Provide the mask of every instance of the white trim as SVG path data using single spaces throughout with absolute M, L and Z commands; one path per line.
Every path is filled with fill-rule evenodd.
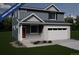
M 19 28 L 19 35 L 18 33 L 19 37 L 19 41 L 22 41 L 22 25 L 20 25 Z
M 19 22 L 18 18 L 17 20 L 16 18 L 17 22 Z
M 44 9 L 45 10 L 46 10 L 50 8 L 52 6 L 54 6 L 57 10 L 62 11 L 60 9 L 53 4 L 51 4 Z
M 39 22 L 34 23 L 26 22 L 21 22 L 27 24 L 33 24 L 31 25 L 36 24 L 47 24 L 56 25 L 54 24 L 59 25 L 63 25 L 61 24 L 66 25 L 73 25 L 70 23 L 37 23 Z
M 18 28 L 18 39 L 20 42 L 20 36 L 19 29 L 20 31 L 19 25 L 20 24 L 17 24 Z
M 40 21 L 45 22 L 40 18 L 34 13 L 33 13 L 28 16 L 24 18 L 20 21 L 20 23 L 28 18 L 29 18 L 33 15 L 37 17 Z

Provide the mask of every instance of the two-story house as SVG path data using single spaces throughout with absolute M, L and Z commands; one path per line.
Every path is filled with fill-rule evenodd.
M 68 23 L 65 23 L 64 16 L 64 12 L 63 12 L 58 8 L 54 5 L 52 4 L 43 9 L 37 8 L 39 9 L 35 8 L 30 8 L 28 7 L 27 9 L 27 4 L 25 4 L 23 5 L 13 13 L 13 17 L 12 28 L 12 36 L 17 40 L 21 42 L 25 41 L 27 43 L 26 41 L 34 42 L 37 41 L 46 41 L 61 40 L 69 40 L 70 38 L 70 25 L 72 24 Z

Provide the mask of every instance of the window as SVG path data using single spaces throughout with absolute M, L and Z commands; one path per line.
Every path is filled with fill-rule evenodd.
M 48 30 L 52 30 L 52 28 L 48 28 Z
M 68 28 L 53 28 L 53 30 L 66 30 Z
M 66 30 L 68 28 L 63 28 L 63 30 Z
M 49 19 L 56 19 L 56 14 L 54 13 L 49 13 Z
M 53 28 L 53 30 L 57 30 L 57 28 Z
M 35 25 L 31 25 L 30 28 L 30 32 L 31 34 L 38 33 L 39 33 L 39 26 Z
M 58 28 L 58 30 L 62 30 L 62 28 Z

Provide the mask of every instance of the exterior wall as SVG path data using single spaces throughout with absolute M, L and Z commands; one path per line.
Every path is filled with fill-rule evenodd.
M 35 11 L 36 12 L 32 11 L 28 11 L 25 13 L 20 12 L 20 19 L 18 20 L 21 20 L 31 14 L 34 13 L 42 19 L 44 20 L 48 20 L 48 13 L 43 12 L 39 12 Z M 23 11 L 24 11 L 24 10 L 23 9 Z
M 40 22 L 36 17 L 32 17 L 27 20 L 29 22 Z
M 13 16 L 12 25 L 12 35 L 13 39 L 16 39 L 17 41 L 18 37 L 18 30 L 17 26 L 18 22 L 17 19 L 18 21 L 18 16 L 17 18 L 18 14 L 18 11 L 15 11 Z
M 19 23 L 14 19 L 13 21 L 12 19 L 12 36 L 14 39 L 18 39 L 18 30 L 16 25 Z
M 22 40 L 28 40 L 32 42 L 34 41 L 42 41 L 43 40 L 42 35 L 43 33 L 42 32 L 38 34 L 38 33 L 36 34 L 29 33 L 27 31 L 26 38 L 22 38 L 22 35 L 20 35 L 20 39 L 19 39 L 21 42 Z M 20 34 L 22 34 L 22 30 L 20 30 Z M 20 29 L 22 29 L 21 27 Z M 22 39 L 21 38 L 22 38 Z
M 49 20 L 48 17 L 49 16 L 47 12 L 43 12 L 33 11 L 29 11 L 25 10 L 27 11 L 23 10 L 19 10 L 20 17 L 19 15 L 20 18 L 18 19 L 21 20 L 31 14 L 34 13 L 43 20 Z M 64 14 L 57 14 L 57 21 L 64 21 Z
M 46 10 L 53 11 L 57 11 L 57 9 L 52 6 L 53 7 L 51 7 Z
M 57 21 L 64 21 L 64 14 L 57 14 Z
M 47 40 L 53 40 L 51 41 L 56 40 L 64 40 L 71 39 L 70 38 L 70 26 L 55 26 L 49 25 L 45 25 L 41 34 L 27 34 L 25 39 L 23 40 L 28 40 L 32 42 L 35 41 L 39 41 L 46 40 L 49 41 Z M 49 36 L 52 37 L 51 39 L 49 37 L 48 28 L 67 28 L 67 35 L 68 33 L 67 39 L 66 38 L 62 39 L 55 39 L 54 37 L 53 39 L 52 33 L 55 33 L 53 32 L 51 33 L 50 31 L 51 35 Z M 56 36 L 58 35 L 53 35 Z M 60 31 L 60 33 L 61 33 L 61 32 Z M 63 36 L 63 35 L 62 34 L 62 36 Z
M 32 42 L 37 41 L 42 41 L 44 39 L 41 38 L 41 34 L 27 34 L 25 39 L 23 40 L 28 40 Z
M 43 34 L 45 34 L 43 36 L 45 40 L 63 40 L 67 39 L 65 40 L 70 39 L 70 26 L 50 26 L 46 25 L 48 26 L 44 26 L 44 30 Z M 56 35 L 55 34 L 54 32 L 49 32 L 51 33 L 50 37 L 53 39 L 49 39 L 49 37 L 47 36 L 49 36 L 48 32 L 48 28 L 67 28 L 67 38 L 64 37 L 64 35 L 61 35 L 65 38 L 63 39 L 57 39 L 53 38 L 53 33 L 55 37 L 56 36 L 59 37 Z M 61 34 L 61 31 L 60 32 Z M 58 34 L 59 34 L 59 33 L 58 32 Z
M 20 20 L 28 16 L 27 10 L 19 10 L 19 20 Z

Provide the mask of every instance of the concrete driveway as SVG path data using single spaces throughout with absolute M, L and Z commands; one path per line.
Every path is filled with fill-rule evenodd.
M 70 48 L 77 50 L 79 50 L 79 40 L 69 39 L 71 40 L 67 40 L 55 41 L 53 42 L 56 44 L 63 46 Z

